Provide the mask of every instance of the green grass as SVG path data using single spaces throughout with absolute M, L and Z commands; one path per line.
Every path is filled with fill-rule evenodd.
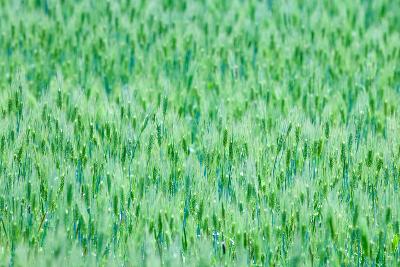
M 308 1 L 204 0 L 198 1 L 168 0 L 112 1 L 0 0 L 0 266 L 219 266 L 400 266 L 400 117 L 400 2 L 388 0 L 368 1 Z

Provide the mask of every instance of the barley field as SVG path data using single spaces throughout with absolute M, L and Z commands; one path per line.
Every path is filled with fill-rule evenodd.
M 400 266 L 400 1 L 396 0 L 306 0 L 117 0 L 0 0 L 0 266 L 362 266 Z

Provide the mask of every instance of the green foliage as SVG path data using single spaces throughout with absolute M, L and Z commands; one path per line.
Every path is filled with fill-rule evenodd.
M 400 146 L 399 133 L 400 81 L 400 2 L 387 0 L 369 1 L 298 1 L 218 0 L 187 1 L 183 0 L 97 1 L 0 0 L 0 183 L 0 266 L 288 266 L 400 266 Z

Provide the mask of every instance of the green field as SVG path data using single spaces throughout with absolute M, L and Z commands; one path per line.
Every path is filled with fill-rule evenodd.
M 271 0 L 139 0 L 135 1 L 71 0 L 0 0 L 0 266 L 356 266 L 400 266 L 400 0 L 356 0 L 352 1 L 310 0 L 287 1 Z

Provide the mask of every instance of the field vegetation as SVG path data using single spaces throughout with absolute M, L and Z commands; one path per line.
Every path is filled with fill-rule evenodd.
M 400 1 L 385 0 L 321 1 L 202 0 L 196 1 L 172 0 L 105 1 L 89 0 L 0 0 L 0 266 L 340 266 L 400 266 Z

